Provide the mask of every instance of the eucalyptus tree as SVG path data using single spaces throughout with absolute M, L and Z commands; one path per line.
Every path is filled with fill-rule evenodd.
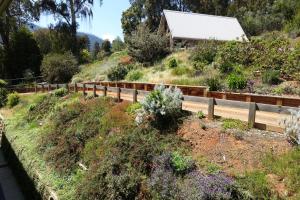
M 94 4 L 94 0 L 41 0 L 40 5 L 43 11 L 47 13 L 53 14 L 55 18 L 59 20 L 61 25 L 62 24 L 66 24 L 70 30 L 71 38 L 72 36 L 74 43 L 72 44 L 76 45 L 76 40 L 77 29 L 78 25 L 77 20 L 79 18 L 87 18 L 91 19 L 93 16 L 93 11 L 92 9 Z M 101 6 L 103 0 L 99 0 L 100 6 Z M 76 51 L 76 46 L 73 49 L 73 54 L 75 49 Z

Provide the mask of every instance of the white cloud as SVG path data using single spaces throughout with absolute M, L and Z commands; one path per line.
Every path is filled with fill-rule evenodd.
M 110 41 L 111 42 L 117 37 L 109 33 L 106 33 L 102 35 L 102 39 L 106 40 L 106 39 Z

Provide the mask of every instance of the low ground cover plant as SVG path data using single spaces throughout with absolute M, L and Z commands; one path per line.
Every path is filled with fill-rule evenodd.
M 224 130 L 231 129 L 246 130 L 248 129 L 248 126 L 246 122 L 242 122 L 241 120 L 233 119 L 224 119 L 222 120 L 223 124 L 222 122 L 222 127 Z

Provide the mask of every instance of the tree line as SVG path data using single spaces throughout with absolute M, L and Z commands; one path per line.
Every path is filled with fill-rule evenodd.
M 101 46 L 98 42 L 91 48 L 90 43 L 87 37 L 78 37 L 77 32 L 78 26 L 78 19 L 83 18 L 91 18 L 93 15 L 92 8 L 95 2 L 91 0 L 41 0 L 37 1 L 25 0 L 13 0 L 12 4 L 6 9 L 5 14 L 0 17 L 0 34 L 1 38 L 0 55 L 0 78 L 17 78 L 27 76 L 37 76 L 42 73 L 41 68 L 42 61 L 44 56 L 53 53 L 62 53 L 70 52 L 79 64 L 90 61 L 90 59 L 102 58 L 108 55 L 112 51 L 124 48 L 124 44 L 120 38 L 116 39 L 111 45 L 107 40 Z M 264 32 L 268 31 L 281 30 L 285 31 L 294 37 L 300 36 L 300 0 L 130 0 L 130 7 L 123 12 L 121 21 L 124 34 L 128 46 L 136 46 L 135 40 L 130 39 L 129 36 L 138 36 L 139 25 L 143 25 L 150 32 L 157 32 L 162 14 L 164 9 L 220 15 L 237 17 L 246 32 L 247 36 L 259 35 Z M 51 25 L 46 29 L 35 31 L 33 35 L 28 29 L 31 23 L 37 21 L 42 13 L 53 15 L 57 19 L 57 23 Z M 130 51 L 140 52 L 131 47 Z M 88 54 L 91 49 L 95 50 L 90 55 Z M 144 45 L 143 40 L 139 44 Z M 98 0 L 102 4 L 102 0 Z
M 137 30 L 137 26 L 142 23 L 147 25 L 148 28 L 153 31 L 157 30 L 159 25 L 163 9 L 192 12 L 217 15 L 237 17 L 248 36 L 258 35 L 267 31 L 284 30 L 295 37 L 300 36 L 300 0 L 163 0 L 130 0 L 131 5 L 127 10 L 123 12 L 122 19 L 122 25 L 125 35 L 130 35 L 132 32 Z

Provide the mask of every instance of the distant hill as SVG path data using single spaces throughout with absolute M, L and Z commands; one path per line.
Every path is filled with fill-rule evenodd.
M 90 49 L 92 52 L 94 48 L 94 44 L 97 42 L 101 45 L 103 41 L 103 39 L 93 34 L 81 32 L 78 32 L 77 35 L 80 36 L 85 36 L 85 35 L 89 38 L 90 42 Z M 28 25 L 29 30 L 33 32 L 42 28 L 44 27 L 41 27 L 35 24 L 31 23 L 29 24 Z

